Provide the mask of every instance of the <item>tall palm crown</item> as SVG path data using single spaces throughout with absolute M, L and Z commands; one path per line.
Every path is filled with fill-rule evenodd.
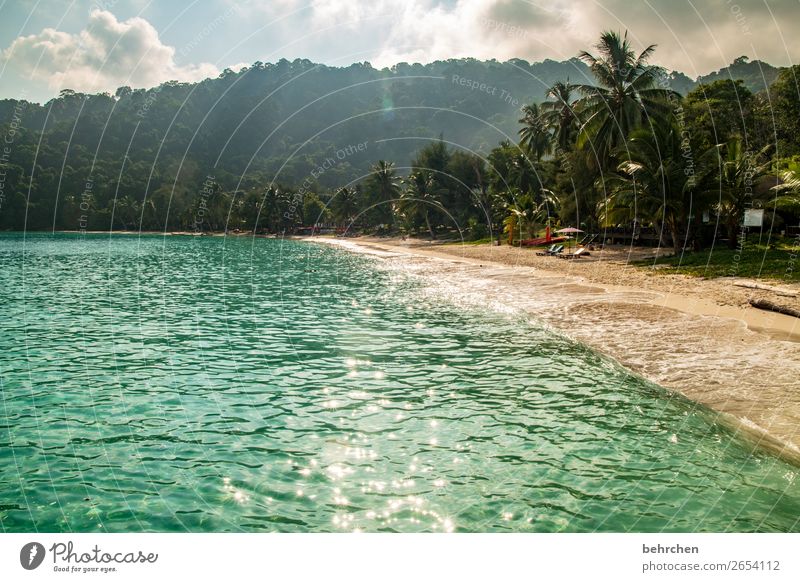
M 393 208 L 400 195 L 400 180 L 392 162 L 381 160 L 371 167 L 372 175 L 367 182 L 367 187 L 369 195 L 369 202 L 373 207 L 368 215 L 376 222 L 387 224 L 393 223 Z
M 658 124 L 651 128 L 638 128 L 632 132 L 626 144 L 614 152 L 622 160 L 617 167 L 617 174 L 610 177 L 607 181 L 612 193 L 602 204 L 601 217 L 608 223 L 637 219 L 651 222 L 671 235 L 674 249 L 677 255 L 691 238 L 684 228 L 692 209 L 702 205 L 698 182 L 703 181 L 709 168 L 717 168 L 713 162 L 715 151 L 700 152 L 696 160 L 695 174 L 686 173 L 686 162 L 681 147 L 681 133 L 675 123 Z
M 646 63 L 655 50 L 655 45 L 650 45 L 637 56 L 631 46 L 626 33 L 622 38 L 618 33 L 607 31 L 602 34 L 597 46 L 598 56 L 582 50 L 579 56 L 590 68 L 599 85 L 577 85 L 583 96 L 579 103 L 585 120 L 578 141 L 581 146 L 588 140 L 593 143 L 602 163 L 607 160 L 613 149 L 623 143 L 630 131 L 639 126 L 650 117 L 656 122 L 662 122 L 670 112 L 668 100 L 671 95 L 677 95 L 671 90 L 658 87 L 658 75 L 661 69 Z
M 349 227 L 357 214 L 359 209 L 358 200 L 358 193 L 354 188 L 342 187 L 336 192 L 331 204 L 334 216 L 340 223 Z
M 541 119 L 547 129 L 552 132 L 553 139 L 562 151 L 567 150 L 572 141 L 578 120 L 575 110 L 576 100 L 573 95 L 577 86 L 569 83 L 569 79 L 565 82 L 559 81 L 547 90 L 546 96 L 549 100 L 540 105 Z
M 378 187 L 380 200 L 384 202 L 390 201 L 396 199 L 399 195 L 400 190 L 399 179 L 394 168 L 394 163 L 381 160 L 371 167 Z
M 407 187 L 401 197 L 401 206 L 408 215 L 416 215 L 424 218 L 431 240 L 436 238 L 432 217 L 433 211 L 441 207 L 440 199 L 441 189 L 437 188 L 435 176 L 431 173 L 426 171 L 418 171 L 411 174 L 406 180 Z
M 800 161 L 789 161 L 786 169 L 779 172 L 781 183 L 770 189 L 775 193 L 774 197 L 769 200 L 770 205 L 776 208 L 781 209 L 792 210 L 796 212 L 800 211 Z
M 539 106 L 536 103 L 523 106 L 523 117 L 518 121 L 524 126 L 519 130 L 520 140 L 520 145 L 531 155 L 538 161 L 545 155 L 551 152 L 551 136 L 542 116 Z

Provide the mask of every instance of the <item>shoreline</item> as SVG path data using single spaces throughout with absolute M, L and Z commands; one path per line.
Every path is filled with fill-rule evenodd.
M 653 294 L 652 305 L 676 310 L 687 314 L 738 319 L 754 332 L 763 333 L 784 341 L 800 342 L 800 318 L 746 306 L 744 301 L 736 303 L 730 296 L 721 301 L 701 296 L 704 290 L 700 289 L 682 293 L 668 287 L 678 287 L 685 284 L 706 287 L 720 287 L 733 285 L 725 278 L 707 279 L 685 275 L 653 275 L 655 284 L 644 287 L 633 284 L 620 284 L 595 280 L 584 271 L 585 259 L 565 261 L 549 257 L 536 257 L 533 249 L 522 249 L 518 247 L 479 245 L 433 245 L 427 248 L 415 241 L 410 244 L 402 242 L 398 239 L 389 242 L 371 237 L 332 239 L 324 237 L 302 237 L 301 239 L 315 242 L 344 241 L 363 247 L 370 247 L 389 252 L 403 252 L 474 265 L 489 265 L 497 267 L 529 268 L 544 277 L 568 277 L 579 283 L 600 287 L 607 291 L 645 291 Z M 742 298 L 757 297 L 775 297 L 776 293 L 760 288 L 741 287 L 732 291 Z M 624 273 L 617 273 L 617 278 L 629 277 L 634 269 L 643 272 L 644 268 L 626 264 Z M 502 260 L 513 254 L 519 254 L 520 258 L 533 259 L 534 263 Z M 618 267 L 615 263 L 607 260 L 602 267 L 609 270 Z M 754 279 L 730 278 L 737 283 L 749 281 L 755 283 Z M 793 291 L 800 295 L 800 284 L 795 284 Z M 800 301 L 793 297 L 795 306 L 800 306 Z M 569 267 L 560 270 L 553 267 Z
M 88 234 L 95 235 L 99 234 L 106 235 L 122 235 L 129 236 L 133 235 L 150 236 L 154 235 L 165 236 L 178 236 L 217 237 L 232 236 L 236 237 L 249 236 L 260 238 L 269 238 L 269 235 L 259 235 L 255 234 L 251 231 L 244 231 L 236 233 L 232 232 L 215 232 L 175 231 L 123 230 L 114 230 L 110 231 L 106 230 L 101 231 L 91 230 L 82 231 L 78 230 L 57 230 L 55 231 L 28 231 L 31 232 L 51 232 L 57 234 Z
M 735 286 L 732 282 L 675 275 L 642 275 L 647 269 L 607 260 L 594 269 L 587 269 L 588 263 L 536 256 L 531 249 L 482 245 L 436 245 L 401 239 L 306 237 L 301 240 L 335 245 L 356 252 L 373 254 L 386 260 L 400 260 L 412 266 L 422 261 L 421 274 L 432 271 L 452 288 L 454 284 L 469 296 L 470 281 L 482 282 L 472 299 L 475 303 L 500 301 L 517 308 L 561 333 L 617 361 L 631 372 L 719 413 L 718 421 L 744 436 L 749 443 L 800 466 L 800 318 L 760 310 L 741 304 L 748 296 L 776 295 L 768 290 Z

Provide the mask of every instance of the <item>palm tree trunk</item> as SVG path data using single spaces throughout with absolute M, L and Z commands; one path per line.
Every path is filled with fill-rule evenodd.
M 669 229 L 671 236 L 675 255 L 680 255 L 683 249 L 684 241 L 684 237 L 678 221 L 674 216 L 668 222 Z
M 671 234 L 673 245 L 674 252 L 676 256 L 681 254 L 682 248 L 682 239 L 680 233 L 674 230 L 673 230 Z
M 435 240 L 435 235 L 430 221 L 429 214 L 428 210 L 426 208 L 424 215 L 425 215 L 425 219 L 428 231 L 429 231 L 430 237 L 431 240 Z
M 727 224 L 728 244 L 728 248 L 731 250 L 735 250 L 738 245 L 738 238 L 739 234 L 736 221 L 729 220 Z

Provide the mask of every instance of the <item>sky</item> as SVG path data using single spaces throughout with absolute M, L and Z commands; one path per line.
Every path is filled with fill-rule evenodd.
M 43 103 L 65 88 L 83 92 L 114 92 L 118 86 L 151 87 L 168 80 L 195 81 L 219 74 L 225 67 L 237 70 L 254 62 L 301 58 L 336 66 L 367 61 L 378 67 L 451 58 L 567 60 L 583 49 L 591 51 L 602 29 L 627 30 L 636 48 L 656 43 L 658 47 L 652 62 L 694 77 L 720 69 L 742 55 L 780 66 L 796 64 L 800 56 L 800 0 L 549 0 L 545 2 L 519 0 L 0 0 L 0 98 L 22 98 Z

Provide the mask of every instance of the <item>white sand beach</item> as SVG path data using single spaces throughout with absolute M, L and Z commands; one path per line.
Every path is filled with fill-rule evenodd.
M 800 319 L 751 307 L 748 300 L 761 297 L 788 307 L 800 308 L 799 285 L 726 278 L 707 279 L 678 275 L 666 275 L 629 263 L 652 254 L 651 249 L 609 249 L 593 252 L 590 258 L 568 261 L 536 256 L 533 250 L 507 246 L 431 244 L 423 241 L 363 237 L 346 239 L 316 237 L 310 240 L 340 245 L 356 252 L 371 252 L 388 260 L 397 261 L 429 283 L 431 294 L 446 294 L 456 301 L 522 311 L 552 328 L 615 359 L 627 368 L 660 385 L 721 413 L 720 420 L 745 433 L 761 446 L 796 462 L 800 461 Z

